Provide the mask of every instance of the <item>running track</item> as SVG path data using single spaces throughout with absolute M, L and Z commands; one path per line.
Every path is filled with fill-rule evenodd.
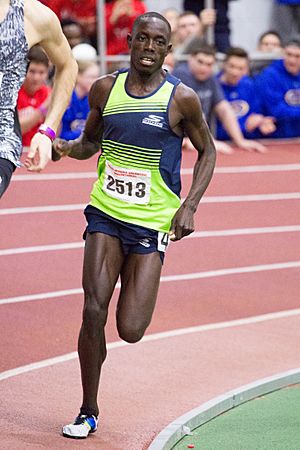
M 300 286 L 300 144 L 295 143 L 269 144 L 269 152 L 263 155 L 238 151 L 232 156 L 219 155 L 213 180 L 198 209 L 194 235 L 170 246 L 164 266 L 156 311 L 145 341 L 134 345 L 123 345 L 115 332 L 114 313 L 117 294 L 113 297 L 107 328 L 107 340 L 111 349 L 104 367 L 100 393 L 102 417 L 101 430 L 82 444 L 59 437 L 60 424 L 72 420 L 80 403 L 80 383 L 78 363 L 75 352 L 82 308 L 81 271 L 83 249 L 81 237 L 85 222 L 81 209 L 88 201 L 97 158 L 80 162 L 67 159 L 59 163 L 51 163 L 42 174 L 32 175 L 22 169 L 17 172 L 8 191 L 1 200 L 0 217 L 0 271 L 1 275 L 0 318 L 1 331 L 0 358 L 1 429 L 6 431 L 2 437 L 1 449 L 46 449 L 96 448 L 106 450 L 145 450 L 159 431 L 180 415 L 219 394 L 255 380 L 299 366 L 300 322 L 299 290 Z M 195 154 L 187 151 L 183 161 L 183 198 L 189 186 Z

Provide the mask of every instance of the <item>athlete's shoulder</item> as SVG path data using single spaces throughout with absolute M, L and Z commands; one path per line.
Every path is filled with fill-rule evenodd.
M 89 100 L 91 105 L 99 107 L 103 110 L 103 108 L 107 100 L 109 95 L 118 75 L 118 72 L 114 72 L 112 73 L 103 75 L 96 80 L 93 84 L 90 90 L 89 96 Z

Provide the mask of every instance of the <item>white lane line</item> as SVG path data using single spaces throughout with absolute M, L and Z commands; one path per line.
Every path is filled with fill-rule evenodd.
M 300 309 L 295 309 L 291 310 L 288 310 L 248 317 L 246 318 L 209 324 L 171 330 L 169 331 L 146 335 L 137 345 L 141 345 L 148 342 L 196 333 L 211 331 L 259 323 L 271 320 L 276 320 L 284 318 L 296 316 L 300 314 Z M 72 352 L 67 354 L 22 366 L 0 373 L 0 381 L 11 378 L 15 376 L 61 363 L 72 360 L 77 358 L 77 352 Z M 115 341 L 117 342 L 108 343 L 107 346 L 108 350 L 133 345 L 123 341 Z
M 83 241 L 82 242 L 78 242 L 59 244 L 45 245 L 41 245 L 28 247 L 12 248 L 0 250 L 0 256 L 4 256 L 20 254 L 34 253 L 38 252 L 55 251 L 75 249 L 81 248 L 85 245 Z
M 294 171 L 300 170 L 300 164 L 294 163 L 296 164 L 280 164 L 266 165 L 234 166 L 230 166 L 216 167 L 213 173 L 220 174 L 228 174 L 271 172 Z M 32 174 L 16 175 L 12 177 L 12 182 L 25 181 L 41 181 L 62 180 L 85 179 L 97 179 L 97 174 L 96 170 L 91 172 L 70 172 L 60 173 L 38 174 Z M 181 175 L 189 175 L 193 173 L 193 168 L 182 168 L 181 171 Z
M 285 193 L 258 194 L 240 195 L 218 196 L 204 196 L 201 200 L 201 204 L 206 203 L 224 203 L 247 202 L 269 201 L 292 200 L 300 199 L 300 192 L 289 192 Z M 0 210 L 0 215 L 6 215 L 21 214 L 32 213 L 55 212 L 67 211 L 82 210 L 87 206 L 87 202 L 83 204 L 75 204 L 55 205 L 30 207 L 6 208 Z
M 252 273 L 264 271 L 281 270 L 300 268 L 300 261 L 290 261 L 288 262 L 276 263 L 239 267 L 220 269 L 200 272 L 165 276 L 160 277 L 160 282 L 181 281 L 192 280 L 239 274 Z M 56 298 L 79 294 L 83 292 L 81 288 L 76 288 L 74 289 L 62 290 L 50 292 L 12 297 L 0 299 L 0 305 L 23 302 L 29 301 L 42 300 L 50 298 Z M 120 288 L 120 284 L 119 281 L 115 287 Z
M 83 210 L 87 205 L 87 203 L 83 204 L 75 204 L 55 205 L 30 207 L 24 207 L 12 208 L 0 209 L 0 215 L 6 215 L 34 213 L 53 212 L 68 211 Z
M 217 237 L 249 235 L 281 233 L 300 232 L 300 225 L 290 225 L 288 226 L 260 227 L 256 228 L 248 228 L 220 230 L 205 231 L 195 232 L 184 239 L 194 238 Z M 3 256 L 32 253 L 39 252 L 52 251 L 69 250 L 74 249 L 83 248 L 85 242 L 81 241 L 80 242 L 66 243 L 60 244 L 42 245 L 26 247 L 4 249 L 0 250 L 0 257 Z

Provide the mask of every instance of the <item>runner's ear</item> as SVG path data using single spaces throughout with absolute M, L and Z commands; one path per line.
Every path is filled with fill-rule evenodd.
M 132 37 L 130 33 L 128 33 L 127 38 L 127 43 L 130 50 L 132 42 Z

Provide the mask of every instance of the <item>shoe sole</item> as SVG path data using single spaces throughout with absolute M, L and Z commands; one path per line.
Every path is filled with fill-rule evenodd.
M 67 434 L 63 432 L 62 435 L 64 437 L 71 439 L 79 440 L 86 439 L 89 435 L 90 434 L 94 433 L 98 430 L 96 428 L 95 430 L 89 431 L 88 435 L 86 436 L 74 436 Z

